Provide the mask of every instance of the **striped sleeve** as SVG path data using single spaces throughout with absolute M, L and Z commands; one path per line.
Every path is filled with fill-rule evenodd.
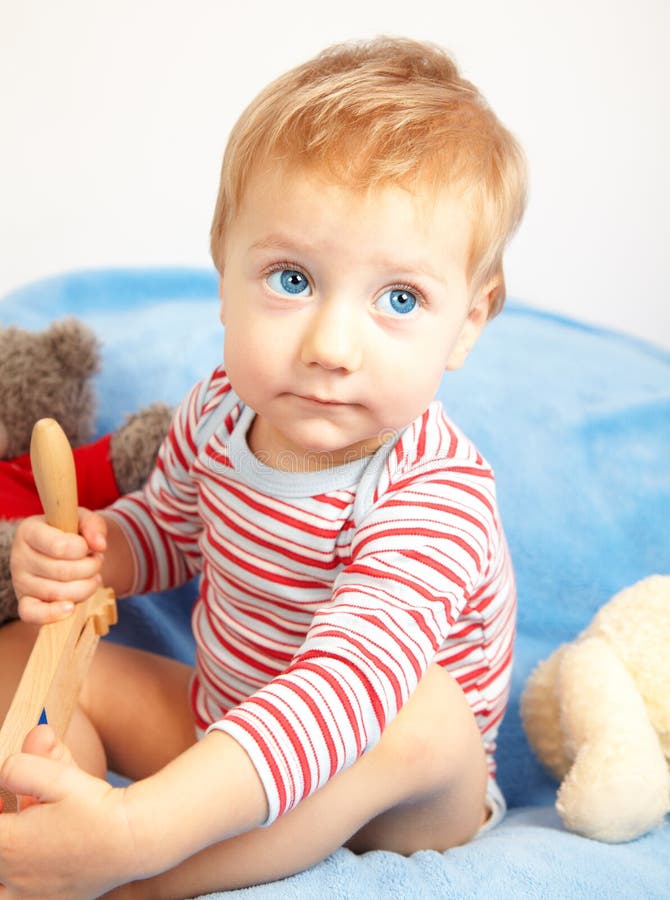
M 451 467 L 406 478 L 386 491 L 355 530 L 351 558 L 336 578 L 331 601 L 317 611 L 303 645 L 286 671 L 211 726 L 229 733 L 245 747 L 257 769 L 266 789 L 270 812 L 266 825 L 287 811 L 376 744 L 383 731 L 409 697 L 452 629 L 469 597 L 488 576 L 498 527 L 492 474 L 485 465 Z
M 211 377 L 196 384 L 178 407 L 167 435 L 160 449 L 154 470 L 143 489 L 120 499 L 106 510 L 122 528 L 129 542 L 134 561 L 135 577 L 130 593 L 143 593 L 162 590 L 181 585 L 201 570 L 199 540 L 203 526 L 198 507 L 197 486 L 192 476 L 192 467 L 198 452 L 198 432 L 210 425 L 209 419 L 221 408 L 221 397 L 231 389 L 224 373 L 219 368 Z

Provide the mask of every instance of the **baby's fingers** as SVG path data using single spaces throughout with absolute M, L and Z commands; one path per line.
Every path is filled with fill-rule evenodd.
M 103 554 L 107 548 L 107 524 L 104 518 L 100 513 L 82 508 L 79 509 L 79 529 L 88 546 L 92 552 Z
M 38 597 L 27 594 L 23 594 L 18 601 L 18 610 L 21 620 L 29 624 L 38 625 L 49 624 L 63 619 L 71 614 L 75 606 L 75 601 L 70 599 L 56 600 L 46 602 Z M 97 584 L 90 590 L 84 588 L 82 600 L 86 599 L 93 594 L 97 586 Z
M 53 558 L 68 560 L 77 560 L 89 555 L 89 548 L 85 539 L 80 535 L 66 532 L 48 525 L 42 517 L 31 517 L 22 522 L 17 533 L 17 540 L 14 548 L 18 550 L 23 546 L 26 550 L 30 550 L 37 554 Z
M 31 591 L 28 581 L 31 577 L 54 583 L 54 588 L 57 592 L 55 596 L 44 596 L 44 600 L 52 600 L 61 599 L 60 590 L 60 585 L 78 581 L 94 579 L 100 571 L 102 563 L 101 557 L 97 554 L 71 559 L 60 557 L 54 557 L 39 553 L 31 548 L 26 548 L 23 554 L 16 553 L 11 563 L 16 575 L 23 576 L 23 593 Z
M 76 604 L 87 600 L 101 584 L 101 577 L 96 574 L 91 577 L 63 582 L 44 579 L 31 575 L 25 576 L 22 581 L 22 589 L 18 594 L 18 609 L 20 618 L 27 623 L 38 625 L 47 624 L 64 618 L 71 614 Z
M 23 595 L 18 602 L 18 610 L 21 620 L 27 623 L 40 626 L 62 620 L 71 614 L 74 608 L 74 604 L 68 601 L 49 603 L 45 603 L 37 598 L 27 595 Z

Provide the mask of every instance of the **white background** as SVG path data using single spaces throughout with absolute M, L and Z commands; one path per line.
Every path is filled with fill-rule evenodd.
M 169 264 L 209 265 L 208 234 L 221 154 L 229 129 L 243 107 L 268 80 L 336 40 L 390 33 L 429 39 L 446 46 L 525 146 L 531 169 L 530 205 L 523 226 L 507 254 L 508 295 L 534 305 L 619 329 L 670 347 L 669 250 L 670 171 L 669 87 L 670 2 L 664 0 L 564 0 L 558 4 L 533 0 L 315 0 L 55 0 L 0 0 L 0 295 L 30 280 L 72 269 L 111 265 Z

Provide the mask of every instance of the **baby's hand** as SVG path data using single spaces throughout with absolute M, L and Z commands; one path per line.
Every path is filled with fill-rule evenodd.
M 68 616 L 76 604 L 89 598 L 101 583 L 100 571 L 106 545 L 107 525 L 100 513 L 79 509 L 79 534 L 71 534 L 49 526 L 43 516 L 32 516 L 22 521 L 17 530 L 11 553 L 10 564 L 14 589 L 18 598 L 19 614 L 22 620 L 37 625 L 53 622 Z
M 0 769 L 0 783 L 14 794 L 33 797 L 33 804 L 22 804 L 22 812 L 0 815 L 0 897 L 37 899 L 48 896 L 58 900 L 74 900 L 97 897 L 119 883 L 128 880 L 140 869 L 126 812 L 124 790 L 111 788 L 109 784 L 85 773 L 77 767 L 68 751 L 49 726 L 40 726 L 29 733 L 24 743 L 23 752 L 9 758 Z

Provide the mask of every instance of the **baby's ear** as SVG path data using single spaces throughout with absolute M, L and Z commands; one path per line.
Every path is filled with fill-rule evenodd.
M 449 371 L 457 370 L 461 367 L 475 344 L 489 317 L 491 309 L 500 288 L 499 279 L 495 283 L 491 282 L 476 295 L 459 335 L 449 354 L 445 368 Z

